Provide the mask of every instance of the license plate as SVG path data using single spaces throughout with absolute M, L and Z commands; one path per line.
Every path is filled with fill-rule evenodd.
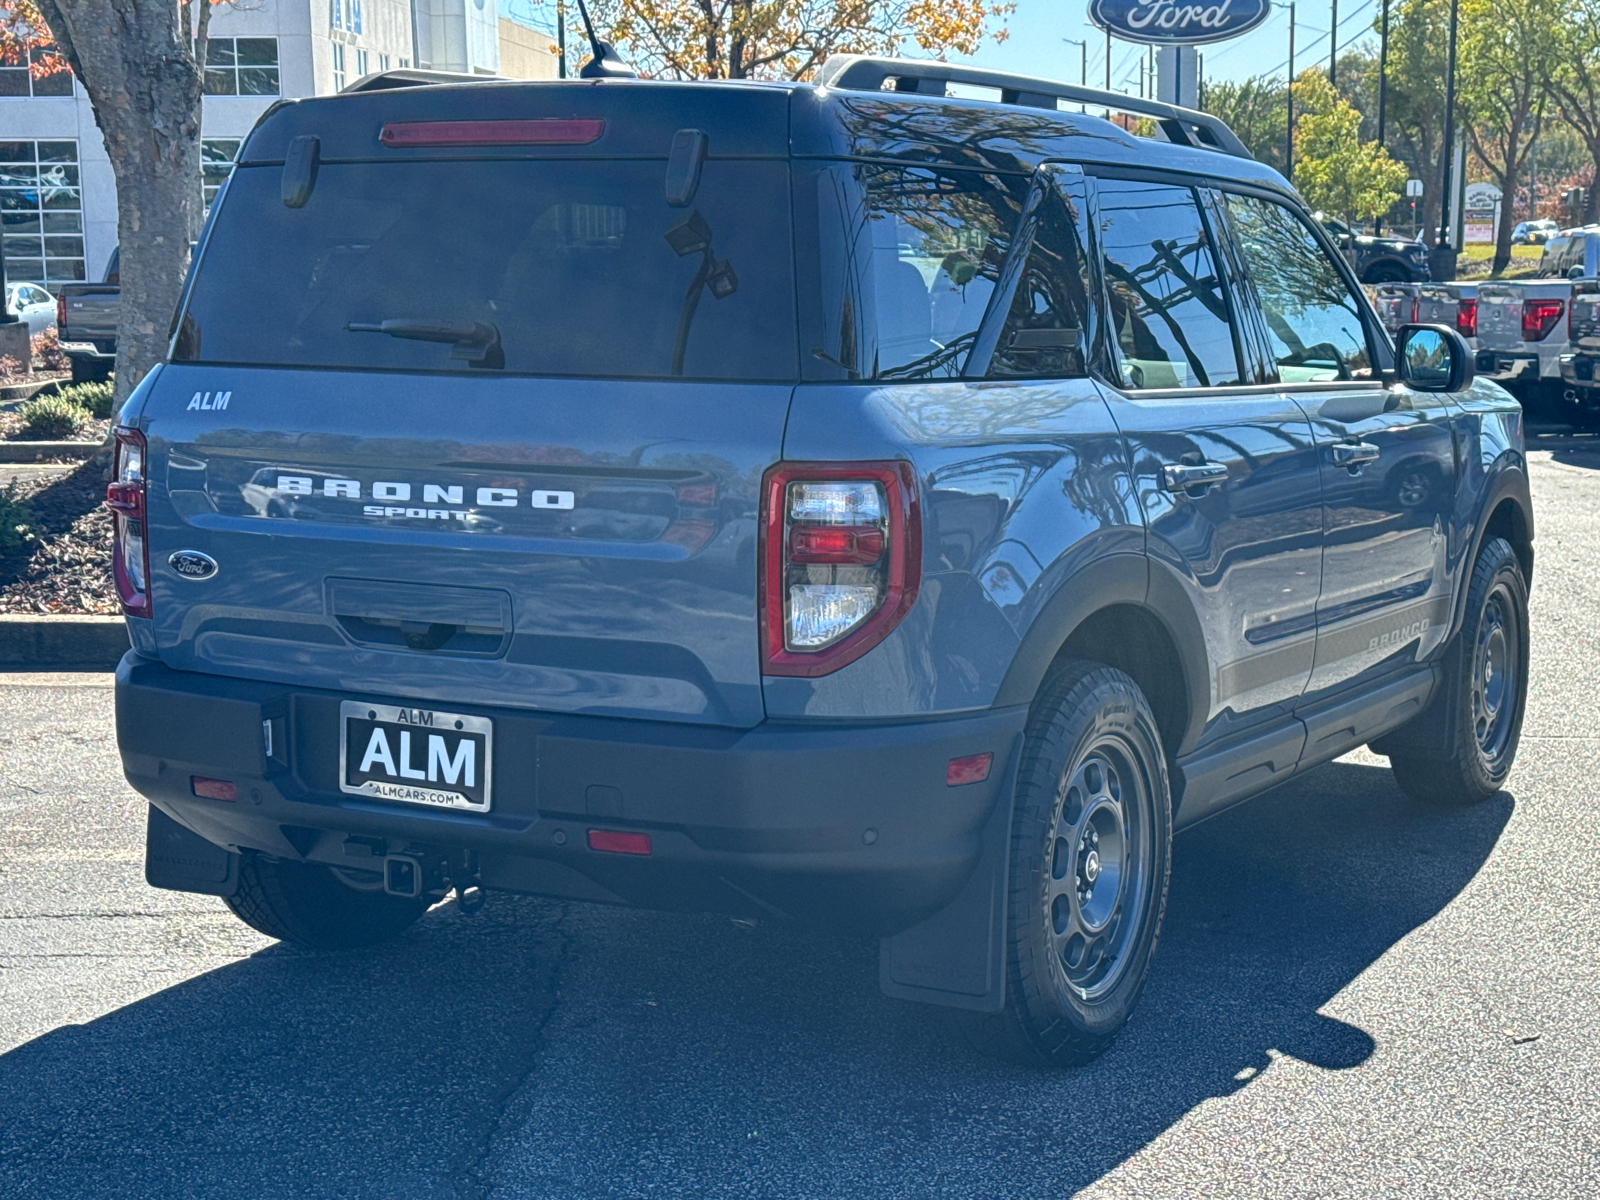
M 340 787 L 342 792 L 380 799 L 476 812 L 490 811 L 493 722 L 486 718 L 427 709 L 344 701 L 340 711 Z

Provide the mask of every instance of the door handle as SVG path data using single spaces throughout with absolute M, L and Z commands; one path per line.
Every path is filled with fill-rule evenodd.
M 1226 482 L 1229 473 L 1226 465 L 1209 462 L 1196 464 L 1183 463 L 1175 464 L 1164 464 L 1161 469 L 1161 488 L 1167 492 L 1188 494 L 1191 489 L 1203 489 Z
M 1345 467 L 1355 471 L 1366 464 L 1377 460 L 1380 454 L 1380 447 L 1374 444 L 1362 442 L 1342 442 L 1331 445 L 1332 462 L 1337 466 Z

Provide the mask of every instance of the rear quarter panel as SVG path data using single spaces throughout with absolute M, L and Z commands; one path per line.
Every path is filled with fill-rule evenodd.
M 887 718 L 952 713 L 992 705 L 1023 637 L 1062 588 L 1094 587 L 1094 566 L 1118 555 L 1134 556 L 1143 567 L 1144 531 L 1126 462 L 1124 444 L 1101 397 L 1087 380 L 1043 382 L 945 381 L 890 385 L 813 385 L 796 389 L 784 442 L 784 459 L 810 461 L 910 460 L 918 477 L 923 536 L 923 578 L 915 607 L 876 649 L 835 673 L 814 679 L 768 677 L 763 684 L 769 718 Z

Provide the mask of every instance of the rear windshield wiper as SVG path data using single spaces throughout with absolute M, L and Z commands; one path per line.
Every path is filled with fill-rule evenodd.
M 347 331 L 383 333 L 391 337 L 452 344 L 451 358 L 467 362 L 472 367 L 499 369 L 504 368 L 504 356 L 498 328 L 492 323 L 421 318 L 385 319 L 379 322 L 348 322 Z

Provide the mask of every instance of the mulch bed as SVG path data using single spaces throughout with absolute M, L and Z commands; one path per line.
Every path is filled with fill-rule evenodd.
M 19 414 L 14 411 L 0 411 L 0 440 L 24 441 L 29 440 L 58 440 L 54 438 L 41 438 L 23 431 Z M 100 442 L 105 440 L 111 425 L 111 419 L 91 420 L 72 438 L 59 440 L 77 440 Z
M 104 463 L 90 460 L 72 471 L 18 479 L 14 494 L 31 509 L 30 537 L 20 552 L 0 553 L 0 613 L 114 614 L 120 611 L 112 578 L 112 522 L 104 504 L 106 483 Z

